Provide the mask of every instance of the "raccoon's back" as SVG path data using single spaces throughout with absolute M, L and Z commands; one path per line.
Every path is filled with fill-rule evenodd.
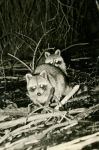
M 54 76 L 59 75 L 65 76 L 64 72 L 59 68 L 50 64 L 43 64 L 38 66 L 36 67 L 38 68 L 36 68 L 34 73 L 37 74 L 38 74 L 44 70 L 50 74 Z

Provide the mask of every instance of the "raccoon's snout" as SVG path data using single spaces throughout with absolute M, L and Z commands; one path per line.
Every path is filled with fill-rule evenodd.
M 41 93 L 39 92 L 38 91 L 37 96 L 41 96 Z

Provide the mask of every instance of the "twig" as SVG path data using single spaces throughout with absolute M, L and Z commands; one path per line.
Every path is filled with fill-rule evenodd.
M 32 40 L 32 44 L 33 42 L 36 46 L 37 43 L 31 38 L 23 34 L 19 33 L 16 32 L 17 35 L 20 35 L 30 40 L 31 42 Z
M 72 115 L 85 112 L 87 110 L 84 108 L 79 108 L 71 110 L 70 109 L 69 114 Z
M 19 77 L 9 76 L 1 77 L 0 75 L 0 80 L 6 79 L 11 80 L 15 80 L 19 79 Z
M 96 5 L 99 12 L 99 2 L 96 0 Z
M 42 52 L 37 60 L 37 65 L 38 63 L 42 57 L 45 52 L 45 51 L 50 50 L 52 50 L 56 48 L 52 48 L 48 47 L 47 49 L 43 49 L 43 52 Z
M 7 54 L 12 57 L 18 61 L 22 64 L 31 72 L 32 72 L 32 70 L 29 66 L 25 65 L 27 64 L 25 63 L 15 56 L 9 53 Z
M 22 34 L 22 35 L 18 33 L 14 34 L 15 33 L 7 33 L 15 36 L 28 46 L 33 52 L 35 50 L 29 45 L 31 44 L 29 44 L 23 39 L 18 36 L 19 35 L 23 36 L 29 39 L 29 40 L 33 40 L 33 43 L 34 41 L 36 46 L 36 42 L 32 39 L 29 37 Z
M 1 47 L 1 54 L 0 59 L 2 66 L 2 74 L 4 78 L 5 83 L 4 81 L 5 85 L 4 86 L 6 92 L 6 82 L 5 75 L 6 77 L 5 72 L 5 71 L 3 63 L 3 51 Z
M 86 60 L 91 59 L 91 57 L 83 57 L 79 58 L 71 59 L 71 61 L 75 61 Z
M 60 2 L 60 6 L 63 16 L 65 19 L 67 23 L 67 27 L 68 27 L 66 32 L 64 36 L 68 35 L 67 34 L 70 30 L 70 25 L 66 16 L 62 7 L 61 3 Z
M 50 22 L 54 20 L 55 20 L 59 13 L 59 2 L 57 8 L 56 6 L 53 2 L 52 4 L 55 8 L 57 12 L 56 13 L 52 18 L 47 21 Z
M 40 42 L 38 42 L 33 55 L 32 66 L 32 70 L 33 72 L 35 68 L 34 65 L 35 61 L 36 53 L 41 42 L 44 37 L 50 32 L 54 30 L 55 29 L 52 29 L 43 34 L 39 41 Z
M 79 43 L 71 45 L 66 48 L 62 50 L 62 52 L 67 50 L 73 47 L 78 46 L 88 45 L 90 43 Z

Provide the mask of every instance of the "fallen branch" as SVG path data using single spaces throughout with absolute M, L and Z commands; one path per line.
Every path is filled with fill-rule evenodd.
M 42 119 L 42 122 L 45 118 L 46 119 L 50 117 L 53 117 L 60 116 L 66 113 L 66 111 L 60 111 L 62 112 L 59 111 L 57 112 L 56 112 L 45 114 L 38 114 L 33 116 L 29 116 L 28 118 L 28 122 L 37 120 Z M 13 127 L 17 125 L 22 125 L 26 123 L 26 117 L 22 117 L 20 118 L 15 120 L 3 122 L 4 123 L 0 123 L 0 129 L 7 129 Z
M 77 86 L 73 86 L 75 87 L 70 91 L 68 95 L 66 95 L 63 99 L 55 108 L 55 110 L 57 110 L 61 107 L 74 95 L 78 90 L 80 86 L 79 85 L 75 85 Z
M 23 133 L 29 133 L 30 131 L 34 132 L 32 131 L 38 129 L 43 125 L 34 126 L 36 127 L 31 127 L 32 123 L 30 123 L 28 124 L 18 128 L 13 131 L 8 133 L 1 138 L 0 140 L 0 144 L 1 144 L 10 137 L 13 137 L 14 139 L 14 137 L 22 134 Z M 41 121 L 40 119 L 39 121 Z
M 33 135 L 28 137 L 21 140 L 17 140 L 19 141 L 13 143 L 9 145 L 8 144 L 7 150 L 11 150 L 10 149 L 12 148 L 13 150 L 17 148 L 16 147 L 20 149 L 25 147 L 25 148 L 31 145 L 31 146 L 36 143 L 40 141 L 39 140 L 45 136 L 47 134 L 53 130 L 57 128 L 59 128 L 65 126 L 66 126 L 66 130 L 67 129 L 74 126 L 78 124 L 78 120 L 79 121 L 85 117 L 85 115 L 82 115 L 80 114 L 82 117 L 83 118 L 79 117 L 79 115 L 76 115 L 75 119 L 73 120 L 58 124 L 56 124 L 43 131 L 43 132 L 36 135 L 37 136 Z M 89 111 L 95 108 L 99 108 L 99 103 L 98 105 L 87 110 L 87 113 L 86 118 L 90 113 L 92 111 Z M 66 149 L 67 150 L 71 150 L 71 148 L 75 147 L 74 146 L 73 144 L 73 147 L 70 146 L 70 149 Z M 6 150 L 6 149 L 3 148 L 2 150 Z M 64 150 L 65 150 L 65 149 L 61 149 Z M 78 116 L 78 118 L 76 117 Z M 67 147 L 69 148 L 69 146 Z M 52 150 L 52 146 L 51 149 Z M 56 148 L 55 146 L 54 148 Z
M 36 143 L 40 141 L 34 136 L 34 135 L 30 135 L 32 136 L 29 136 L 25 138 L 23 138 L 17 141 L 13 142 L 13 143 L 6 146 L 0 148 L 0 150 L 16 150 L 17 149 L 18 150 L 27 148 L 30 144 L 31 140 L 33 145 L 33 143 Z
M 11 136 L 13 136 L 13 137 L 22 134 L 20 133 L 25 133 L 31 131 L 35 130 L 33 129 L 38 129 L 42 124 L 37 126 L 36 124 L 42 122 L 42 119 L 38 119 L 38 120 L 33 121 L 28 124 L 25 125 L 18 128 L 13 131 L 8 133 L 8 134 L 3 136 L 0 140 L 0 144 L 5 141 L 5 140 Z M 76 114 L 80 112 L 84 112 L 86 110 L 82 108 L 82 109 L 77 110 L 79 109 L 71 110 L 70 110 L 69 114 Z M 45 134 L 47 133 L 45 132 L 49 132 L 45 130 L 43 137 Z M 32 125 L 36 125 L 36 127 L 31 127 Z M 63 125 L 64 124 L 60 125 L 63 126 Z M 59 123 L 58 126 L 59 128 Z M 75 123 L 74 121 L 73 123 Z
M 77 125 L 80 120 L 85 118 L 86 117 L 91 113 L 96 111 L 99 110 L 99 104 L 97 105 L 92 107 L 88 109 L 82 113 L 79 114 L 75 116 L 73 120 L 71 120 L 61 123 L 53 125 L 50 127 L 44 130 L 38 134 L 30 136 L 26 138 L 24 138 L 20 140 L 18 140 L 18 141 L 8 145 L 7 150 L 11 150 L 10 149 L 12 148 L 14 150 L 17 146 L 20 149 L 28 146 L 28 144 L 32 146 L 35 143 L 39 142 L 39 140 L 45 136 L 47 134 L 53 130 L 54 130 L 61 127 L 65 126 L 65 129 L 67 129 L 76 125 Z M 32 116 L 27 119 L 30 121 L 34 121 L 32 122 L 31 122 L 27 125 L 19 128 L 15 130 L 10 133 L 9 133 L 8 137 L 7 135 L 1 138 L 1 142 L 0 140 L 1 143 L 11 135 L 14 136 L 12 135 L 16 136 L 14 135 L 19 135 L 24 132 L 26 132 L 25 128 L 26 130 L 29 126 L 30 128 L 33 123 L 34 125 L 36 121 L 40 123 L 43 120 L 55 116 L 53 117 L 65 115 L 67 113 L 65 112 L 54 112 L 56 113 L 43 114 Z M 19 123 L 18 121 L 19 124 L 22 119 L 21 117 L 21 120 L 18 119 Z M 2 150 L 6 150 L 6 149 L 3 148 Z M 10 124 L 8 123 L 7 123 L 8 125 Z M 20 145 L 21 147 L 21 148 L 19 147 Z M 1 123 L 0 125 L 1 127 Z
M 28 113 L 27 114 L 27 109 L 25 107 L 24 109 L 22 108 L 17 109 L 19 108 L 15 109 L 10 109 L 4 110 L 0 109 L 0 116 L 8 115 L 11 116 L 15 117 L 17 116 L 24 117 L 22 116 L 26 117 Z M 1 119 L 1 118 L 0 117 L 0 119 Z
M 95 142 L 99 142 L 99 132 L 96 133 L 92 134 L 93 135 L 88 135 L 83 137 L 77 138 L 79 139 L 72 140 L 72 141 L 60 144 L 57 146 L 51 147 L 46 149 L 49 150 L 57 150 L 55 149 L 64 150 L 79 150 L 86 146 Z
M 73 120 L 67 121 L 63 123 L 57 124 L 54 125 L 50 127 L 44 131 L 43 132 L 44 136 L 45 135 L 49 132 L 57 128 L 61 127 L 66 126 L 66 130 L 67 129 L 76 125 L 77 125 L 80 120 L 84 119 L 89 116 L 92 112 L 95 112 L 99 110 L 99 104 L 96 105 L 88 109 L 87 108 L 85 112 L 84 110 L 84 112 L 79 114 L 75 116 Z

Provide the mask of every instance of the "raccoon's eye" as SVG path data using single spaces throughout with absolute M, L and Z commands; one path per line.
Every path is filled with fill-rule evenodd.
M 36 88 L 37 87 L 30 87 L 29 91 L 34 92 Z
M 61 64 L 63 62 L 56 60 L 55 61 L 56 64 Z
M 45 85 L 40 85 L 40 89 L 41 88 L 44 90 L 46 90 L 47 86 Z
M 52 60 L 50 63 L 51 64 L 53 64 Z

